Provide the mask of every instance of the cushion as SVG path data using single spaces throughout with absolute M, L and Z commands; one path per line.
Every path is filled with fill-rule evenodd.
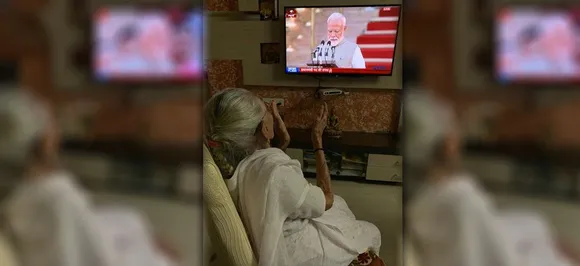
M 3 266 L 17 266 L 16 259 L 14 251 L 7 238 L 0 232 L 0 265 Z
M 227 260 L 226 265 L 239 266 L 253 266 L 257 264 L 247 233 L 221 174 L 208 149 L 204 145 L 203 150 L 203 186 L 204 206 L 208 215 L 209 225 L 209 234 L 212 245 L 218 256 Z
M 405 239 L 401 238 L 400 249 L 400 255 L 402 255 L 401 261 L 402 265 L 411 266 L 419 266 L 419 264 L 416 252 L 414 247 L 412 243 L 409 239 Z

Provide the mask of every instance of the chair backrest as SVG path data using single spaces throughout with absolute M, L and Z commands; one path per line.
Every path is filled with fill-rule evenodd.
M 246 231 L 221 174 L 208 149 L 204 145 L 203 150 L 203 186 L 204 206 L 207 212 L 210 224 L 209 229 L 209 234 L 212 246 L 220 259 L 227 258 L 228 265 L 237 266 L 253 266 L 258 265 L 255 257 Z
M 17 266 L 18 264 L 17 265 L 16 255 L 10 241 L 0 232 L 0 265 L 3 266 Z
M 405 239 L 401 238 L 402 242 L 400 248 L 401 248 L 400 252 L 401 258 L 399 265 L 412 266 L 420 266 L 417 255 L 416 251 L 412 242 L 410 239 Z

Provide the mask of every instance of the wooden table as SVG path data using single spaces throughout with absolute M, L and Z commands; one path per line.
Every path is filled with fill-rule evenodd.
M 347 132 L 343 132 L 340 138 L 323 137 L 323 145 L 325 150 L 331 152 L 327 154 L 331 165 L 333 160 L 341 161 L 344 153 L 377 154 L 400 155 L 399 142 L 399 134 L 377 133 Z M 288 129 L 289 133 L 292 139 L 289 148 L 307 150 L 312 149 L 311 133 L 311 129 Z M 359 177 L 336 175 L 331 174 L 333 179 L 338 180 L 342 180 L 355 181 L 369 183 L 394 185 L 392 184 L 400 185 L 400 182 L 374 181 L 368 180 L 363 177 Z M 315 174 L 311 172 L 304 172 L 305 177 L 315 177 Z

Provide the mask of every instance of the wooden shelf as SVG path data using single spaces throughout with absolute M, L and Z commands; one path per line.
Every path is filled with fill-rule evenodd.
M 551 163 L 552 164 L 564 167 L 577 167 L 580 155 L 580 149 L 573 147 L 560 148 L 550 147 L 539 142 L 533 141 L 512 141 L 508 142 L 504 141 L 484 142 L 473 142 L 471 141 L 466 143 L 466 152 L 473 154 L 485 154 L 499 156 L 504 156 L 515 159 L 519 161 Z
M 65 140 L 62 146 L 63 150 L 69 152 L 83 152 L 100 154 L 123 160 L 136 160 L 153 161 L 165 164 L 178 165 L 182 163 L 190 163 L 201 164 L 202 150 L 201 144 L 181 145 L 147 145 L 133 140 L 111 139 L 109 140 L 97 140 L 93 141 L 81 140 Z
M 325 149 L 340 151 L 357 152 L 365 152 L 379 154 L 392 154 L 396 155 L 400 154 L 399 147 L 399 138 L 398 134 L 374 133 L 348 132 L 343 132 L 342 136 L 340 139 L 324 137 L 323 142 Z M 311 134 L 311 130 L 307 129 L 288 129 L 291 138 L 291 142 L 289 148 L 306 149 L 312 149 Z

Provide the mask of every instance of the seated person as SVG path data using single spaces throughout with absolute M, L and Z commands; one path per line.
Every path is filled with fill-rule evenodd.
M 407 227 L 422 266 L 552 266 L 577 265 L 571 261 L 572 253 L 561 252 L 553 238 L 548 226 L 537 214 L 521 212 L 501 212 L 494 207 L 491 199 L 470 174 L 461 171 L 461 140 L 456 119 L 450 107 L 426 91 L 408 92 L 405 102 L 405 131 L 404 154 L 407 165 L 405 172 L 408 177 L 410 190 L 405 192 L 406 196 L 410 195 L 407 211 Z
M 173 259 L 152 241 L 147 226 L 141 216 L 134 212 L 120 208 L 107 208 L 98 211 L 92 204 L 86 192 L 75 182 L 74 177 L 59 165 L 59 136 L 56 123 L 47 105 L 29 93 L 21 89 L 4 89 L 0 93 L 0 169 L 5 177 L 18 178 L 16 187 L 3 205 L 2 213 L 5 220 L 1 221 L 12 237 L 21 262 L 23 266 L 165 266 L 174 265 Z
M 357 220 L 343 199 L 333 193 L 323 148 L 322 135 L 327 122 L 328 111 L 326 105 L 322 106 L 312 133 L 313 148 L 316 149 L 317 186 L 312 185 L 304 178 L 300 162 L 293 160 L 284 153 L 283 149 L 288 145 L 290 137 L 274 102 L 268 108 L 259 97 L 244 89 L 228 89 L 215 94 L 205 105 L 205 133 L 206 143 L 225 180 L 246 229 L 260 265 L 268 266 L 272 265 L 283 266 L 289 265 L 314 266 L 324 266 L 349 265 L 361 254 L 367 252 L 372 257 L 364 265 L 374 259 L 373 265 L 384 265 L 377 256 L 381 243 L 380 233 L 376 226 L 367 222 Z M 281 137 L 281 149 L 271 147 L 270 142 L 276 134 Z

